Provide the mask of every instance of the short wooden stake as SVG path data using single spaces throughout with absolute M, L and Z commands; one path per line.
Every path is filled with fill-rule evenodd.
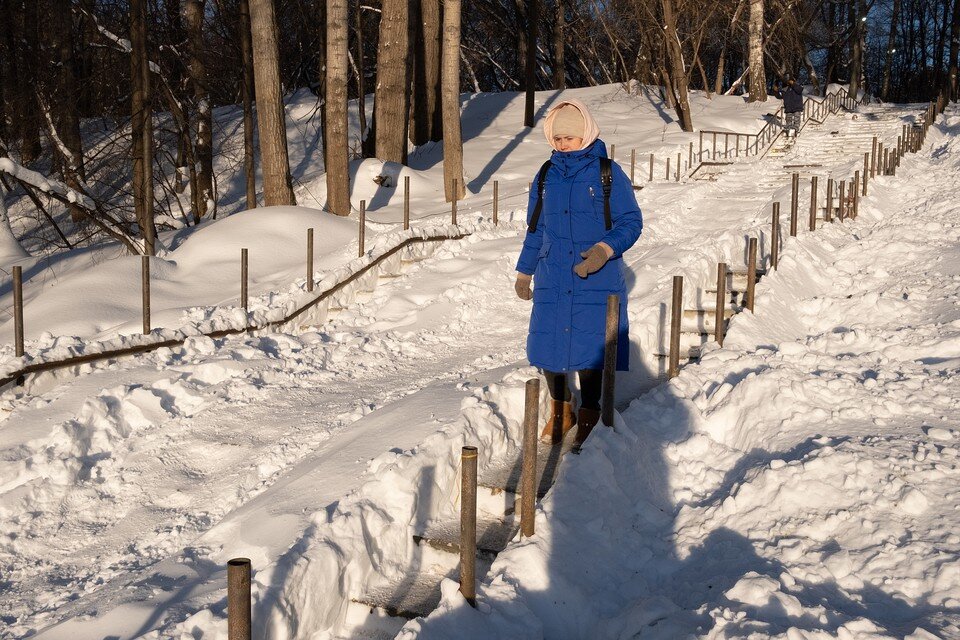
M 673 276 L 672 304 L 670 336 L 669 367 L 668 372 L 669 379 L 677 376 L 679 372 L 680 333 L 683 308 L 683 276 Z
M 851 217 L 856 220 L 858 214 L 860 194 L 859 184 L 860 180 L 860 172 L 856 170 L 852 187 L 853 191 L 853 199 Z
M 228 621 L 228 640 L 251 640 L 251 561 L 247 558 L 235 558 L 228 561 L 227 577 L 228 587 L 228 603 L 227 607 Z
M 839 193 L 838 216 L 838 220 L 843 221 L 845 217 L 846 206 L 846 181 L 840 181 L 839 186 Z
M 636 148 L 631 149 L 631 154 L 630 177 L 631 185 L 635 184 L 636 155 Z
M 792 177 L 791 194 L 790 230 L 791 237 L 797 236 L 798 224 L 799 185 L 799 173 L 793 173 Z
M 724 337 L 725 330 L 726 292 L 727 263 L 719 262 L 717 268 L 717 279 L 715 313 L 715 326 L 714 337 L 718 345 L 722 346 Z
M 248 310 L 248 248 L 241 248 L 241 293 L 240 298 L 241 306 L 246 313 Z
M 366 205 L 365 200 L 361 200 L 360 205 L 358 228 L 358 257 L 363 257 L 365 250 L 365 227 Z
M 868 184 L 869 162 L 869 153 L 864 153 L 864 161 L 862 173 L 863 178 L 862 185 L 862 195 L 866 197 L 868 190 Z
M 613 427 L 614 415 L 615 382 L 618 346 L 619 326 L 619 295 L 612 294 L 607 296 L 604 362 L 602 378 L 601 419 L 606 426 Z
M 817 206 L 818 202 L 818 176 L 811 176 L 811 196 L 809 210 L 809 231 L 816 231 Z
M 498 201 L 499 197 L 499 184 L 496 179 L 493 184 L 493 224 L 497 226 L 499 222 L 498 213 L 499 205 Z
M 16 357 L 21 357 L 25 354 L 24 347 L 24 330 L 23 307 L 22 266 L 13 266 L 12 270 L 13 280 L 14 306 L 14 323 L 15 345 L 15 353 Z
M 745 305 L 752 313 L 754 310 L 757 263 L 757 257 L 758 243 L 757 238 L 751 237 L 748 244 L 747 287 Z
M 688 166 L 691 170 L 693 167 L 693 142 L 689 142 L 688 159 Z
M 889 149 L 885 148 L 883 152 L 883 159 L 884 175 L 890 175 Z
M 404 176 L 404 198 L 403 229 L 408 231 L 410 220 L 410 176 Z
M 824 218 L 826 222 L 833 222 L 833 204 L 834 182 L 834 178 L 828 178 L 826 191 L 825 210 Z
M 671 160 L 670 156 L 667 156 L 666 161 L 665 181 L 670 181 L 671 173 L 670 166 L 671 168 Z
M 529 537 L 535 534 L 535 506 L 537 494 L 537 460 L 540 382 L 536 377 L 527 381 L 525 385 L 525 408 L 523 428 L 521 484 L 520 495 L 521 503 L 520 507 L 521 529 L 522 536 Z
M 678 153 L 677 156 L 676 169 L 675 171 L 676 181 L 679 182 L 681 177 L 681 153 Z
M 314 228 L 307 228 L 307 263 L 306 286 L 306 290 L 311 293 L 314 289 Z
M 654 179 L 654 154 L 650 152 L 649 159 L 649 182 L 652 182 Z
M 778 268 L 780 241 L 780 202 L 774 202 L 773 206 L 771 232 L 771 246 L 770 250 L 771 266 L 774 270 Z
M 878 149 L 878 136 L 873 136 L 872 145 L 870 165 L 870 177 L 874 178 L 876 174 L 877 155 Z
M 477 479 L 478 449 L 472 446 L 463 446 L 461 456 L 461 520 L 460 543 L 460 592 L 471 606 L 476 607 L 476 555 Z
M 149 256 L 143 255 L 141 258 L 141 280 L 142 302 L 142 330 L 143 334 L 147 334 L 151 333 L 151 302 L 150 279 L 150 267 Z
M 609 157 L 611 161 L 614 161 L 615 157 L 616 144 L 611 144 Z
M 459 196 L 458 189 L 458 179 L 454 178 L 452 182 L 453 182 L 453 187 L 452 192 L 453 194 L 451 202 L 451 224 L 455 226 L 457 225 L 457 218 L 458 196 Z

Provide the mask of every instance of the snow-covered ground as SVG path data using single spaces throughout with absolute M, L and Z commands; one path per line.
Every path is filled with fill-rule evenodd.
M 671 275 L 683 272 L 692 290 L 707 283 L 718 259 L 742 264 L 744 236 L 767 228 L 770 201 L 789 197 L 788 168 L 808 151 L 733 166 L 715 181 L 651 184 L 638 193 L 646 224 L 641 242 L 629 253 L 633 370 L 617 382 L 624 423 L 595 437 L 582 456 L 567 463 L 538 516 L 538 536 L 510 546 L 483 581 L 478 612 L 461 605 L 451 582 L 440 611 L 402 631 L 410 637 L 777 637 L 902 637 L 920 626 L 939 637 L 960 634 L 956 474 L 960 431 L 948 412 L 960 398 L 950 373 L 958 366 L 954 273 L 960 283 L 959 214 L 951 199 L 960 162 L 956 117 L 893 177 L 877 179 L 858 220 L 789 243 L 778 272 L 763 279 L 755 316 L 738 315 L 724 344 L 671 383 L 640 395 L 658 383 Z M 482 464 L 518 452 L 523 380 L 534 374 L 522 358 L 528 307 L 511 295 L 513 267 L 520 244 L 528 180 L 548 151 L 540 131 L 519 130 L 523 96 L 487 95 L 468 98 L 463 109 L 469 196 L 460 209 L 472 236 L 443 245 L 388 276 L 356 288 L 325 324 L 222 340 L 191 337 L 182 347 L 37 380 L 0 398 L 0 561 L 2 637 L 85 638 L 225 638 L 225 561 L 241 554 L 254 560 L 255 628 L 265 638 L 376 637 L 399 630 L 398 621 L 362 618 L 348 600 L 419 567 L 455 576 L 449 557 L 425 555 L 412 543 L 411 532 L 457 513 L 459 445 L 480 444 Z M 234 296 L 237 247 L 251 245 L 251 265 L 266 264 L 251 290 L 264 315 L 303 295 L 303 229 L 318 228 L 319 278 L 355 260 L 355 222 L 301 209 L 247 212 L 171 238 L 161 263 L 158 314 L 168 327 L 193 328 L 230 311 L 214 306 Z M 138 265 L 79 252 L 36 264 L 36 284 L 60 265 L 55 283 L 28 296 L 28 316 L 73 337 L 34 335 L 27 351 L 110 338 L 138 327 Z M 614 86 L 568 92 L 589 103 L 621 162 L 629 151 L 675 153 L 696 137 L 682 133 L 660 104 Z M 353 199 L 369 201 L 372 243 L 394 239 L 403 194 L 367 179 L 400 170 L 368 161 L 356 164 Z M 740 98 L 696 99 L 698 126 L 755 132 L 777 104 L 746 106 Z M 412 153 L 415 218 L 440 217 L 440 147 L 436 144 Z M 847 178 L 859 151 L 849 148 L 821 170 Z M 852 116 L 839 115 L 807 139 L 859 128 Z M 500 182 L 502 227 L 488 225 L 493 179 Z M 322 201 L 322 177 L 305 171 L 299 181 Z M 86 292 L 68 316 L 58 312 L 74 289 Z

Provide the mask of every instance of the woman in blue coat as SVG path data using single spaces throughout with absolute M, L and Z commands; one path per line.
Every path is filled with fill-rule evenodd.
M 517 265 L 516 293 L 523 300 L 533 300 L 526 354 L 531 364 L 543 370 L 552 400 L 552 412 L 540 439 L 556 445 L 575 424 L 580 423 L 575 442 L 581 444 L 599 420 L 607 295 L 618 294 L 620 301 L 617 370 L 627 370 L 629 353 L 627 303 L 622 255 L 639 239 L 643 221 L 629 179 L 616 163 L 610 163 L 609 201 L 606 207 L 600 160 L 607 158 L 606 147 L 599 137 L 599 128 L 584 105 L 576 100 L 565 100 L 550 110 L 545 119 L 544 133 L 554 149 L 549 162 L 533 180 L 528 209 L 528 229 Z M 578 371 L 582 405 L 576 415 L 565 374 Z M 539 185 L 542 173 L 542 196 Z

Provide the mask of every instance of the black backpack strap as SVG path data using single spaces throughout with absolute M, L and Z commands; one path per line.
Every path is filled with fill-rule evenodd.
M 601 182 L 604 200 L 604 214 L 605 228 L 608 232 L 612 228 L 612 224 L 610 206 L 610 200 L 612 189 L 612 161 L 608 158 L 600 158 L 600 170 Z
M 544 184 L 546 173 L 552 165 L 551 161 L 547 160 L 542 166 L 537 175 L 537 186 L 538 198 L 532 216 L 528 225 L 528 233 L 534 233 L 538 224 L 539 218 L 541 214 L 543 205 Z

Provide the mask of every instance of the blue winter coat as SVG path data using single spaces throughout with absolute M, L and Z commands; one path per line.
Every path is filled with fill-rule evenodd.
M 627 303 L 622 254 L 636 242 L 642 230 L 642 217 L 628 177 L 616 163 L 612 164 L 612 190 L 610 200 L 612 229 L 605 230 L 603 193 L 600 178 L 599 158 L 607 156 L 606 147 L 600 139 L 584 149 L 572 152 L 552 152 L 552 165 L 545 176 L 543 208 L 535 231 L 526 235 L 517 265 L 517 271 L 534 276 L 533 306 L 527 343 L 527 356 L 532 365 L 554 372 L 602 368 L 605 337 L 606 300 L 609 294 L 620 295 L 620 308 L 617 369 L 628 370 L 629 350 Z M 598 271 L 582 279 L 573 272 L 574 265 L 582 261 L 581 254 L 601 240 L 615 251 L 610 260 Z M 531 187 L 528 209 L 528 225 L 538 197 L 536 176 Z

